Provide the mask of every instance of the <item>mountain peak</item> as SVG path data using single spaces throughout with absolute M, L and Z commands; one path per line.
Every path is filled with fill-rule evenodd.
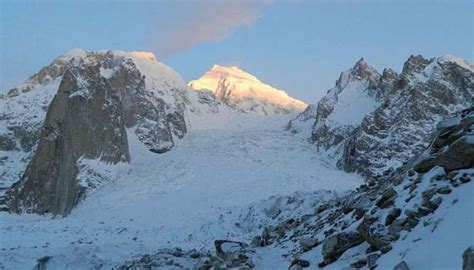
M 245 112 L 254 112 L 264 114 L 283 113 L 287 113 L 304 110 L 307 106 L 304 102 L 290 97 L 287 93 L 262 82 L 251 74 L 235 66 L 226 66 L 214 65 L 211 69 L 198 79 L 191 81 L 188 85 L 191 89 L 198 90 L 210 90 L 220 99 L 230 106 Z
M 74 49 L 61 55 L 60 58 L 67 58 L 82 57 L 86 57 L 87 55 L 86 51 L 83 50 L 79 48 L 74 48 Z
M 86 51 L 79 48 L 75 48 L 70 51 L 60 55 L 57 59 L 64 61 L 68 61 L 72 59 L 82 59 L 86 58 L 91 55 L 104 55 L 108 53 L 119 56 L 123 56 L 138 59 L 142 59 L 147 60 L 153 62 L 157 62 L 155 55 L 151 52 L 145 51 L 132 51 L 110 50 Z
M 143 51 L 132 51 L 128 53 L 128 54 L 133 57 L 140 58 L 154 62 L 157 62 L 155 55 L 151 52 Z
M 405 74 L 416 73 L 421 72 L 429 63 L 430 65 L 430 60 L 423 57 L 424 56 L 418 55 L 410 55 L 410 56 L 406 61 L 403 66 L 402 73 Z
M 454 63 L 463 68 L 472 71 L 470 72 L 474 72 L 474 65 L 471 64 L 466 60 L 456 56 L 448 54 L 447 54 L 437 58 L 437 62 L 440 63 L 444 63 L 449 62 Z
M 362 57 L 356 62 L 355 66 L 360 65 L 367 65 L 367 63 L 365 61 L 364 57 Z
M 256 77 L 245 71 L 236 66 L 223 66 L 215 64 L 205 75 L 206 75 L 218 78 L 224 77 L 228 77 L 239 78 L 245 80 L 257 81 L 260 82 Z
M 362 77 L 370 77 L 374 75 L 379 73 L 363 59 L 365 58 L 362 57 L 357 61 L 352 69 L 352 72 L 356 75 Z
M 222 65 L 214 64 L 212 68 L 210 69 L 213 70 L 237 70 L 242 71 L 239 67 L 235 66 L 224 66 Z

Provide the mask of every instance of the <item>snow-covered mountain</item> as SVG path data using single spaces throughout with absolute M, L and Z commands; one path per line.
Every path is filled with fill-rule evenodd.
M 293 121 L 287 111 L 302 110 L 307 106 L 297 107 L 286 94 L 265 87 L 254 77 L 237 69 L 222 68 L 201 82 L 204 89 L 216 85 L 217 92 L 191 90 L 171 68 L 157 62 L 152 53 L 142 52 L 102 51 L 90 52 L 75 50 L 61 56 L 21 85 L 0 97 L 0 182 L 7 191 L 0 199 L 0 269 L 151 269 L 228 269 L 299 269 L 319 266 L 328 269 L 364 268 L 391 269 L 431 268 L 459 269 L 463 261 L 470 270 L 474 261 L 472 212 L 474 167 L 473 112 L 472 104 L 473 88 L 473 66 L 451 55 L 428 60 L 418 56 L 408 59 L 401 74 L 386 69 L 381 75 L 362 59 L 352 68 L 342 73 L 336 84 L 318 104 L 310 105 Z M 440 121 L 458 110 L 456 117 Z M 372 179 L 385 171 L 385 176 Z
M 220 100 L 229 106 L 245 113 L 272 114 L 283 114 L 302 111 L 307 107 L 307 104 L 291 97 L 285 92 L 262 82 L 252 75 L 234 66 L 229 67 L 214 65 L 212 69 L 199 78 L 188 83 L 189 87 L 198 91 L 210 91 Z
M 21 173 L 21 179 L 7 194 L 5 202 L 11 211 L 62 214 L 67 214 L 83 196 L 87 187 L 82 185 L 78 178 L 80 161 L 98 159 L 103 162 L 113 164 L 130 161 L 128 141 L 131 136 L 136 136 L 151 152 L 162 153 L 170 150 L 178 139 L 183 137 L 186 132 L 185 111 L 186 103 L 189 103 L 186 86 L 178 74 L 168 67 L 157 62 L 151 53 L 110 51 L 87 52 L 80 50 L 74 50 L 58 58 L 29 79 L 24 84 L 9 91 L 0 104 L 2 127 L 1 141 L 3 157 L 2 176 L 12 178 L 7 182 L 17 181 L 17 175 Z M 22 165 L 28 163 L 26 170 Z
M 108 178 L 97 171 L 97 166 L 90 166 L 90 160 L 99 160 L 105 164 L 128 163 L 134 158 L 130 156 L 129 142 L 135 135 L 151 152 L 162 153 L 170 150 L 186 133 L 191 128 L 207 128 L 211 126 L 229 127 L 235 124 L 232 119 L 239 113 L 209 91 L 190 91 L 179 75 L 170 68 L 156 61 L 155 56 L 148 52 L 98 51 L 86 52 L 78 48 L 59 57 L 23 83 L 7 92 L 0 100 L 0 151 L 2 193 L 15 183 L 3 201 L 9 211 L 62 214 L 67 214 L 85 194 L 88 189 L 100 186 Z M 246 104 L 254 104 L 244 112 L 275 113 L 290 112 L 305 104 L 292 99 L 282 92 L 261 83 L 249 74 L 241 72 L 240 77 L 250 81 L 249 87 L 263 86 L 258 92 L 250 88 L 246 92 Z
M 412 56 L 405 62 L 402 72 L 398 74 L 392 70 L 386 68 L 381 75 L 361 58 L 354 67 L 342 73 L 333 88 L 309 111 L 302 114 L 288 124 L 288 128 L 294 132 L 304 132 L 311 133 L 311 138 L 321 151 L 346 170 L 359 172 L 370 178 L 389 173 L 425 148 L 428 144 L 430 132 L 441 119 L 472 105 L 474 93 L 474 67 L 462 59 L 449 55 L 427 60 L 421 56 Z M 305 126 L 312 126 L 309 131 Z

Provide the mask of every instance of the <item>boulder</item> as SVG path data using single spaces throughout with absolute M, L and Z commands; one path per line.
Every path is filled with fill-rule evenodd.
M 194 259 L 196 259 L 200 257 L 201 256 L 200 252 L 195 249 L 193 249 L 189 252 L 189 256 Z
M 38 259 L 37 258 L 37 263 L 34 267 L 33 270 L 46 270 L 48 269 L 47 265 L 49 261 L 50 261 L 52 257 L 50 256 L 44 256 Z
M 368 261 L 367 262 L 367 258 L 360 258 L 358 259 L 352 263 L 351 262 L 351 267 L 354 268 L 358 269 L 363 267 L 367 265 Z
M 399 208 L 392 208 L 388 213 L 385 222 L 385 226 L 387 226 L 393 223 L 394 220 L 398 218 L 401 214 L 401 209 Z
M 417 172 L 425 173 L 436 166 L 442 167 L 448 172 L 455 170 L 470 168 L 474 166 L 474 140 L 473 140 L 469 130 L 474 121 L 472 117 L 466 116 L 459 125 L 449 127 L 442 130 L 438 133 L 431 146 L 429 155 L 424 155 L 416 161 L 414 167 Z
M 314 247 L 318 245 L 318 240 L 314 238 L 306 237 L 308 238 L 303 238 L 299 241 L 301 248 L 302 246 L 303 251 L 307 251 L 311 250 Z
M 245 243 L 235 241 L 225 240 L 215 240 L 214 242 L 216 253 L 216 255 L 222 258 L 225 258 L 232 254 L 244 251 L 247 246 Z
M 392 188 L 388 188 L 390 189 L 385 190 L 383 194 L 381 196 L 376 203 L 377 206 L 381 208 L 386 208 L 393 204 L 394 201 L 397 195 L 397 192 Z
M 364 242 L 364 238 L 360 234 L 356 232 L 343 232 L 338 234 L 337 234 L 327 238 L 323 241 L 322 254 L 324 258 L 324 262 L 327 264 L 331 263 L 338 259 L 345 251 L 351 248 L 359 245 Z
M 409 268 L 406 262 L 404 261 L 399 262 L 396 266 L 395 266 L 393 270 L 409 270 Z
M 391 234 L 388 228 L 382 224 L 378 223 L 376 218 L 370 217 L 366 217 L 359 225 L 357 228 L 357 231 L 363 238 L 366 241 L 373 247 L 377 250 L 385 250 L 387 246 L 389 246 L 392 241 L 397 239 L 398 235 Z
M 368 267 L 370 269 L 375 269 L 377 266 L 377 261 L 380 257 L 380 252 L 374 252 L 367 255 Z
M 469 246 L 464 252 L 462 256 L 463 262 L 463 270 L 470 270 L 474 269 L 474 246 Z
M 306 268 L 310 266 L 310 262 L 309 261 L 297 258 L 296 258 L 291 262 L 290 267 L 290 269 L 294 269 L 292 267 L 296 266 L 300 266 L 302 268 Z

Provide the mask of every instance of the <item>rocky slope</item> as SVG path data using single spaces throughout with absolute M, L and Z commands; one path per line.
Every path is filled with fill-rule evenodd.
M 474 67 L 465 61 L 453 56 L 445 56 L 427 60 L 421 56 L 412 56 L 405 62 L 401 75 L 387 68 L 380 74 L 362 59 L 357 62 L 354 67 L 342 73 L 335 85 L 310 111 L 304 113 L 289 123 L 288 128 L 294 132 L 302 131 L 302 127 L 312 122 L 311 137 L 322 153 L 329 157 L 345 170 L 359 172 L 369 178 L 374 178 L 391 172 L 427 146 L 430 132 L 441 119 L 472 105 L 474 92 Z
M 1 160 L 6 163 L 14 151 L 34 153 L 19 181 L 7 193 L 4 202 L 9 211 L 20 212 L 48 213 L 66 215 L 83 196 L 87 186 L 82 186 L 77 178 L 80 171 L 79 161 L 98 159 L 107 165 L 130 161 L 127 136 L 132 132 L 151 152 L 160 153 L 168 151 L 172 148 L 176 139 L 184 136 L 186 132 L 185 109 L 188 99 L 185 85 L 177 74 L 169 68 L 157 62 L 152 54 L 143 52 L 133 52 L 129 53 L 116 51 L 84 52 L 79 49 L 58 58 L 50 65 L 29 79 L 24 85 L 10 90 L 1 102 L 3 115 L 2 120 L 6 127 L 1 135 L 4 155 L 8 158 Z M 42 103 L 36 103 L 30 93 L 42 97 Z M 22 136 L 26 133 L 28 145 L 21 144 Z M 53 98 L 54 88 L 59 80 L 59 88 Z M 38 111 L 39 115 L 31 115 L 31 109 Z M 15 175 L 4 173 L 5 176 L 15 178 Z M 45 120 L 40 119 L 46 112 Z M 47 101 L 52 98 L 50 106 Z M 21 129 L 25 132 L 14 132 Z
M 262 226 L 262 233 L 252 239 L 216 240 L 214 250 L 207 251 L 172 249 L 163 249 L 154 254 L 148 254 L 123 264 L 119 269 L 148 269 L 152 267 L 206 269 L 219 268 L 298 269 L 319 267 L 327 269 L 417 269 L 421 268 L 472 269 L 474 257 L 471 246 L 474 239 L 472 235 L 473 218 L 471 210 L 474 172 L 474 107 L 461 112 L 454 118 L 441 121 L 431 135 L 433 139 L 429 147 L 418 156 L 396 170 L 391 177 L 369 186 L 363 184 L 357 190 L 325 200 L 318 200 L 319 194 L 300 194 L 276 198 L 242 212 L 241 218 L 235 222 L 241 226 Z M 459 152 L 460 145 L 464 150 Z
M 282 114 L 294 112 L 299 112 L 305 109 L 307 105 L 301 101 L 290 97 L 283 91 L 274 88 L 260 81 L 254 76 L 236 67 L 228 67 L 214 65 L 212 69 L 196 80 L 189 82 L 189 87 L 198 91 L 210 91 L 220 100 L 229 106 L 239 111 L 247 113 L 268 114 Z

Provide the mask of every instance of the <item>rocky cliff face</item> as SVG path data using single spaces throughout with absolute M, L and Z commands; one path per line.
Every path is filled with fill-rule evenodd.
M 0 195 L 14 182 L 18 180 L 19 175 L 24 169 L 27 163 L 36 149 L 41 127 L 45 118 L 48 107 L 53 97 L 57 91 L 62 77 L 67 69 L 77 66 L 86 61 L 96 61 L 96 55 L 79 50 L 74 50 L 57 58 L 50 64 L 42 69 L 36 74 L 32 76 L 22 84 L 8 91 L 6 95 L 0 95 L 0 191 Z
M 85 53 L 77 65 L 71 65 L 65 68 L 58 90 L 51 102 L 40 132 L 38 146 L 21 179 L 8 191 L 4 200 L 10 211 L 21 212 L 48 213 L 66 215 L 83 196 L 86 188 L 79 183 L 77 176 L 79 172 L 78 163 L 81 159 L 97 159 L 106 164 L 113 164 L 130 161 L 127 136 L 132 134 L 152 152 L 161 153 L 168 151 L 173 147 L 175 138 L 182 138 L 186 132 L 184 112 L 187 101 L 185 85 L 172 70 L 156 62 L 151 54 L 115 52 Z
M 241 112 L 261 114 L 265 115 L 270 114 L 283 114 L 295 112 L 299 112 L 305 109 L 307 105 L 302 101 L 292 98 L 286 93 L 260 81 L 254 76 L 236 67 L 227 67 L 215 65 L 212 69 L 196 80 L 189 82 L 189 87 L 198 91 L 210 91 L 220 100 L 229 106 Z
M 429 139 L 429 134 L 439 120 L 471 105 L 474 93 L 474 68 L 463 60 L 452 56 L 445 56 L 429 60 L 419 56 L 412 56 L 405 62 L 401 75 L 389 69 L 385 69 L 381 75 L 361 59 L 353 68 L 341 74 L 334 88 L 330 89 L 325 97 L 319 101 L 313 117 L 301 116 L 289 124 L 289 130 L 298 131 L 294 123 L 303 122 L 307 119 L 315 119 L 310 137 L 323 153 L 332 158 L 339 166 L 347 171 L 356 171 L 370 178 L 389 173 L 426 147 Z

